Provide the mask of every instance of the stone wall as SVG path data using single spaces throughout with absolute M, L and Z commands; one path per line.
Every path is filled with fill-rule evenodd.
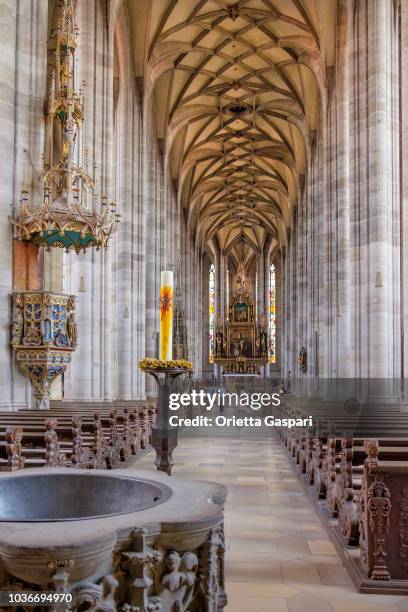
M 186 224 L 165 160 L 165 153 L 156 135 L 153 102 L 145 95 L 143 80 L 135 78 L 129 16 L 125 2 L 80 2 L 75 10 L 80 39 L 76 55 L 78 83 L 84 82 L 85 118 L 83 137 L 87 153 L 88 170 L 97 180 L 97 192 L 117 202 L 122 218 L 119 232 L 106 251 L 81 254 L 52 253 L 45 257 L 44 288 L 77 294 L 79 344 L 71 366 L 65 376 L 65 398 L 77 400 L 141 399 L 154 390 L 146 387 L 146 377 L 138 369 L 139 358 L 156 354 L 155 335 L 159 328 L 158 318 L 160 270 L 175 269 L 181 259 L 184 298 L 189 346 L 201 346 L 201 338 L 196 342 L 197 331 L 201 332 L 201 303 L 196 298 L 196 291 L 201 285 L 200 253 L 191 237 L 187 236 Z M 8 218 L 12 211 L 11 203 L 18 203 L 20 190 L 25 189 L 38 198 L 44 141 L 47 68 L 48 0 L 14 2 L 10 0 L 1 4 L 0 26 L 3 30 L 0 77 L 2 82 L 3 102 L 0 117 L 3 144 L 0 159 L 2 176 L 12 178 L 3 182 L 3 212 L 0 218 L 1 245 L 0 316 L 1 367 L 0 372 L 0 406 L 5 409 L 31 405 L 31 387 L 13 364 L 10 348 L 10 295 L 13 289 L 12 230 Z M 201 367 L 200 354 L 195 350 L 195 368 L 198 375 Z
M 105 253 L 91 253 L 79 258 L 71 257 L 71 277 L 78 279 L 85 276 L 87 291 L 79 295 L 79 347 L 66 383 L 66 397 L 79 400 L 141 399 L 155 392 L 155 387 L 138 368 L 138 361 L 143 357 L 156 355 L 156 336 L 159 329 L 160 270 L 175 270 L 180 259 L 182 263 L 183 292 L 190 347 L 194 341 L 200 308 L 193 295 L 199 276 L 197 262 L 198 256 L 190 239 L 186 237 L 186 227 L 165 159 L 162 143 L 157 139 L 154 102 L 145 92 L 143 79 L 135 79 L 130 21 L 125 2 L 115 14 L 113 5 L 107 4 L 108 11 L 99 4 L 83 3 L 78 16 L 83 75 L 87 85 L 85 98 L 92 101 L 86 104 L 87 141 L 95 144 L 91 158 L 96 165 L 97 181 L 103 181 L 104 192 L 116 200 L 122 216 L 119 232 Z M 117 83 L 113 92 L 114 74 Z M 195 369 L 201 365 L 196 358 Z
M 28 190 L 32 201 L 39 193 L 39 182 L 37 174 L 42 170 L 44 107 L 47 56 L 46 49 L 48 0 L 4 0 L 0 6 L 0 83 L 2 103 L 0 109 L 0 175 L 2 179 L 2 201 L 0 219 L 0 404 L 3 408 L 12 409 L 26 405 L 31 401 L 31 389 L 25 378 L 16 368 L 10 351 L 11 295 L 13 288 L 13 231 L 8 217 L 17 209 L 21 190 Z
M 282 284 L 285 306 L 283 332 L 283 373 L 301 377 L 344 377 L 391 378 L 401 376 L 401 312 L 401 264 L 406 266 L 406 249 L 401 251 L 400 143 L 399 139 L 400 111 L 399 68 L 400 38 L 398 21 L 399 5 L 392 0 L 373 0 L 369 2 L 343 0 L 338 3 L 336 65 L 326 71 L 326 89 L 322 94 L 319 130 L 312 136 L 308 159 L 308 172 L 297 207 L 288 246 L 285 252 Z M 308 349 L 308 371 L 302 375 L 298 363 L 298 353 L 303 345 Z M 406 60 L 401 53 L 401 75 L 406 71 Z M 401 8 L 406 21 L 406 6 Z M 402 19 L 402 33 L 407 24 Z

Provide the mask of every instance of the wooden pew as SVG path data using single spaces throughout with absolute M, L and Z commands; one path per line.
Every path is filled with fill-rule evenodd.
M 326 519 L 327 528 L 343 558 L 353 579 L 361 592 L 368 592 L 408 594 L 408 418 L 397 409 L 381 410 L 372 413 L 362 409 L 357 417 L 337 414 L 326 409 L 313 411 L 309 407 L 306 415 L 292 405 L 286 412 L 287 416 L 308 416 L 313 413 L 316 429 L 309 434 L 301 430 L 288 431 L 282 430 L 277 433 L 297 468 L 310 496 L 322 518 Z M 349 553 L 349 545 L 360 546 L 360 555 Z M 339 435 L 340 430 L 345 432 L 344 436 Z M 367 439 L 368 434 L 375 437 Z
M 12 469 L 20 469 L 24 467 L 39 467 L 46 466 L 50 467 L 67 466 L 73 466 L 83 468 L 94 467 L 91 462 L 92 456 L 89 450 L 82 443 L 82 431 L 80 418 L 74 417 L 68 430 L 64 427 L 60 428 L 55 418 L 45 419 L 42 424 L 20 423 L 10 425 L 2 431 L 0 422 L 0 446 L 7 443 L 7 430 L 13 430 L 19 433 L 19 439 L 13 452 L 14 459 Z M 22 460 L 19 466 L 16 456 L 21 456 Z M 10 469 L 9 465 L 4 469 Z
M 139 425 L 142 429 L 141 446 L 143 448 L 148 448 L 151 437 L 151 431 L 155 417 L 156 411 L 154 405 L 137 405 L 133 407 L 129 407 L 129 402 L 125 402 L 125 406 L 121 407 L 120 405 L 115 408 L 100 406 L 96 404 L 88 404 L 84 406 L 82 404 L 78 406 L 75 405 L 69 406 L 69 414 L 78 413 L 84 416 L 91 414 L 97 409 L 101 416 L 108 416 L 112 411 L 116 411 L 118 415 L 118 422 L 121 423 L 122 415 L 127 412 L 130 414 L 131 420 L 133 414 L 138 414 L 138 421 Z M 59 405 L 57 409 L 52 409 L 57 417 L 62 413 L 66 413 L 66 406 L 64 405 L 63 407 Z
M 347 545 L 358 545 L 360 537 L 356 504 L 356 497 L 361 489 L 363 479 L 365 459 L 373 455 L 383 461 L 408 461 L 408 438 L 380 438 L 376 440 L 367 440 L 343 438 L 341 442 L 342 449 L 340 470 L 336 475 L 335 490 L 333 494 L 335 504 L 338 511 L 339 529 Z
M 29 436 L 29 442 L 30 446 L 25 446 L 23 439 L 25 435 L 22 427 L 18 425 L 8 426 L 5 431 L 0 432 L 0 453 L 1 461 L 0 465 L 2 470 L 12 471 L 26 467 L 39 467 L 43 466 L 54 467 L 67 465 L 67 461 L 65 453 L 61 450 L 56 431 L 57 423 L 55 419 L 47 419 L 44 425 L 44 429 L 38 434 L 34 433 Z M 34 440 L 37 444 L 32 446 Z
M 84 446 L 93 447 L 97 455 L 98 450 L 98 441 L 101 437 L 101 431 L 107 440 L 109 448 L 106 452 L 109 462 L 115 464 L 128 458 L 131 453 L 135 454 L 140 448 L 139 438 L 141 438 L 135 418 L 126 408 L 124 412 L 119 418 L 115 410 L 103 416 L 89 412 L 84 415 L 79 410 L 75 414 L 81 418 Z M 0 413 L 0 422 L 15 424 L 21 423 L 27 427 L 28 423 L 31 431 L 39 430 L 43 427 L 44 415 L 27 411 L 15 413 Z M 71 428 L 71 416 L 62 413 L 57 413 L 59 434 L 67 435 Z M 47 411 L 47 416 L 56 416 L 54 414 Z
M 15 471 L 23 468 L 25 464 L 26 458 L 22 456 L 21 448 L 21 444 L 23 436 L 23 429 L 18 426 L 10 426 L 5 429 L 2 435 L 0 433 L 0 470 L 5 471 Z
M 408 461 L 383 461 L 379 459 L 380 448 L 376 440 L 371 440 L 367 445 L 368 454 L 365 461 L 362 486 L 357 496 L 357 513 L 359 525 L 361 550 L 360 567 L 365 577 L 372 583 L 382 583 L 386 589 L 388 582 L 390 587 L 399 588 L 406 588 L 408 594 Z
M 59 461 L 51 459 L 65 452 L 66 459 L 63 463 L 82 468 L 112 468 L 121 461 L 125 461 L 131 454 L 137 454 L 141 448 L 148 446 L 151 433 L 151 418 L 155 411 L 139 405 L 136 411 L 125 407 L 120 411 L 114 409 L 102 409 L 102 415 L 95 411 L 95 404 L 85 410 L 81 409 L 72 410 L 73 417 L 62 410 L 51 410 L 44 413 L 24 410 L 13 413 L 0 413 L 0 426 L 19 428 L 16 432 L 24 429 L 24 443 L 21 448 L 21 455 L 25 461 L 26 466 L 54 465 L 63 464 Z M 6 455 L 6 440 L 3 440 L 3 458 L 0 457 L 0 468 L 11 469 L 10 462 Z M 16 453 L 9 453 L 13 457 L 12 466 L 15 470 L 19 464 Z M 47 426 L 47 421 L 51 421 L 53 426 Z M 58 447 L 59 451 L 54 450 Z

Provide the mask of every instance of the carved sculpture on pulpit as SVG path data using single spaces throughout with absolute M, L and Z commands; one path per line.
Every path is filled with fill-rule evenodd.
M 11 335 L 11 343 L 17 362 L 33 384 L 36 401 L 36 409 L 48 408 L 49 404 L 50 385 L 54 379 L 63 373 L 71 361 L 71 356 L 77 345 L 77 325 L 75 319 L 75 296 L 41 291 L 30 291 L 13 293 L 13 315 Z

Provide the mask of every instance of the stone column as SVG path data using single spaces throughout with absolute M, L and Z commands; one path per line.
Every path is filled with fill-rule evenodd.
M 401 165 L 401 202 L 402 212 L 401 216 L 402 230 L 402 247 L 401 294 L 402 302 L 401 306 L 402 324 L 401 329 L 403 345 L 401 375 L 404 378 L 408 378 L 408 272 L 408 169 L 406 163 Z M 401 159 L 408 160 L 408 6 L 406 2 L 401 1 L 399 6 L 400 14 L 400 54 L 401 62 L 400 66 L 401 92 L 401 114 L 400 118 L 401 124 Z
M 21 189 L 27 190 L 32 204 L 38 203 L 41 194 L 39 176 L 42 170 L 42 156 L 44 149 L 44 102 L 46 90 L 46 64 L 47 18 L 48 4 L 46 0 L 4 0 L 0 6 L 0 86 L 2 94 L 0 113 L 0 173 L 3 178 L 2 189 L 2 211 L 0 217 L 0 401 L 1 409 L 14 409 L 20 407 L 28 407 L 31 403 L 31 389 L 26 379 L 15 366 L 10 347 L 11 302 L 10 298 L 13 288 L 12 270 L 13 244 L 13 232 L 8 216 L 19 212 L 19 207 L 11 205 L 18 203 Z
M 159 305 L 159 283 L 160 267 L 159 236 L 160 220 L 158 216 L 159 201 L 158 184 L 158 166 L 156 138 L 153 119 L 149 108 L 145 101 L 143 124 L 143 196 L 144 204 L 143 225 L 145 264 L 145 309 L 144 313 L 145 319 L 145 356 L 152 357 L 156 356 L 156 340 L 159 329 L 158 311 Z M 155 387 L 152 381 L 146 379 L 146 393 L 151 395 L 155 393 Z
M 332 181 L 336 189 L 337 250 L 337 257 L 335 309 L 336 341 L 335 371 L 333 375 L 338 378 L 346 378 L 355 376 L 353 365 L 355 362 L 355 345 L 352 340 L 351 327 L 351 268 L 350 203 L 350 129 L 350 121 L 349 104 L 350 88 L 349 51 L 353 13 L 351 0 L 342 0 L 339 4 L 337 22 L 338 49 L 336 71 L 335 123 L 332 128 L 336 136 L 333 146 L 334 168 L 336 180 Z
M 304 187 L 295 211 L 289 243 L 284 255 L 285 295 L 285 373 L 290 369 L 298 376 L 297 355 L 301 344 L 307 343 L 308 359 L 308 376 L 390 378 L 400 375 L 400 261 L 399 246 L 400 224 L 398 104 L 398 12 L 394 0 L 374 0 L 367 3 L 344 0 L 339 3 L 336 67 L 327 69 L 326 88 L 322 93 L 320 122 L 316 133 L 310 133 L 307 174 Z M 402 13 L 401 28 L 403 33 L 406 16 Z
M 143 398 L 146 377 L 138 368 L 138 360 L 145 356 L 144 319 L 145 298 L 144 294 L 145 272 L 143 264 L 143 199 L 141 195 L 141 106 L 140 95 L 133 75 L 132 44 L 129 19 L 124 5 L 122 3 L 115 26 L 115 45 L 118 73 L 115 141 L 116 169 L 116 196 L 122 219 L 117 239 L 117 248 L 114 265 L 117 300 L 117 332 L 114 336 L 117 349 L 117 397 L 126 400 Z
M 376 378 L 391 378 L 400 374 L 399 345 L 399 259 L 398 244 L 400 208 L 398 182 L 399 165 L 398 144 L 398 100 L 396 94 L 398 75 L 395 3 L 391 0 L 374 0 L 367 4 L 359 4 L 357 12 L 354 58 L 354 117 L 353 133 L 357 136 L 355 144 L 357 190 L 353 195 L 352 241 L 355 252 L 352 303 L 360 304 L 360 314 L 355 319 L 355 327 L 352 331 L 357 337 L 356 353 L 361 357 L 356 371 L 363 377 Z
M 203 369 L 203 353 L 202 324 L 203 319 L 205 315 L 203 308 L 202 302 L 195 297 L 194 301 L 195 305 L 194 319 L 195 325 L 192 340 L 196 347 L 196 358 L 193 364 L 194 376 L 199 379 L 202 377 Z M 203 278 L 202 271 L 203 263 L 201 250 L 196 246 L 194 253 L 193 267 L 194 278 L 192 288 L 197 287 L 197 294 L 194 289 L 194 295 L 201 295 Z
M 76 278 L 84 278 L 85 292 L 78 295 L 78 350 L 70 370 L 66 396 L 70 399 L 89 400 L 110 400 L 113 396 L 113 355 L 112 336 L 114 328 L 113 324 L 112 285 L 112 259 L 115 248 L 115 237 L 105 252 L 90 250 L 78 256 L 72 263 L 73 273 Z M 113 165 L 113 28 L 108 27 L 110 14 L 101 3 L 78 2 L 76 16 L 79 29 L 78 64 L 80 79 L 84 81 L 85 119 L 83 134 L 83 141 L 88 153 L 88 169 L 97 181 L 97 192 L 114 198 Z
M 159 299 L 160 271 L 166 269 L 175 270 L 179 240 L 178 236 L 186 231 L 182 213 L 177 207 L 177 202 L 168 168 L 165 164 L 165 158 L 162 150 L 162 144 L 158 141 L 153 112 L 150 98 L 145 95 L 143 113 L 143 165 L 142 169 L 143 195 L 144 268 L 145 282 L 145 305 L 144 312 L 145 356 L 154 356 L 156 351 L 156 337 L 159 327 Z M 191 245 L 187 242 L 187 274 L 186 287 L 190 280 L 196 280 L 192 272 L 195 259 L 191 256 Z M 191 323 L 195 320 L 193 312 L 196 306 L 196 296 L 194 291 L 188 310 L 190 314 L 189 329 L 189 334 L 194 332 Z M 150 380 L 146 380 L 146 395 L 154 394 L 157 390 Z M 175 226 L 181 223 L 181 229 L 175 232 Z

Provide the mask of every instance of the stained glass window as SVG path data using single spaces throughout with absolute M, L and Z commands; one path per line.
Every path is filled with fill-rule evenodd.
M 275 266 L 272 264 L 269 271 L 269 336 L 270 340 L 269 355 L 269 363 L 276 363 L 276 275 Z
M 209 363 L 214 363 L 215 349 L 215 268 L 214 264 L 211 264 L 209 272 Z

